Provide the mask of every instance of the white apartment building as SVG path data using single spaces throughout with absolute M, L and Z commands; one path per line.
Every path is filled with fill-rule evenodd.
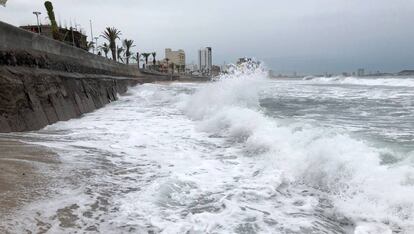
M 185 61 L 185 54 L 184 50 L 180 49 L 177 51 L 172 51 L 172 49 L 168 48 L 166 48 L 165 51 L 165 58 L 168 59 L 170 64 L 173 63 L 176 65 L 183 66 L 185 66 L 186 62 Z
M 211 74 L 212 68 L 212 49 L 211 47 L 207 47 L 203 49 L 200 49 L 198 52 L 199 67 L 200 73 L 205 74 Z
M 186 65 L 186 70 L 188 70 L 190 72 L 194 72 L 198 71 L 198 65 L 193 63 L 189 64 Z

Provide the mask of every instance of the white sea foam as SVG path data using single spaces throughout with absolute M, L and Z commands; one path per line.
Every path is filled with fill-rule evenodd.
M 209 85 L 192 96 L 185 110 L 190 117 L 200 120 L 199 125 L 200 129 L 214 135 L 220 135 L 244 142 L 247 152 L 261 160 L 271 160 L 267 162 L 275 166 L 273 173 L 283 174 L 283 179 L 287 179 L 291 183 L 302 183 L 317 190 L 326 195 L 332 200 L 336 211 L 357 223 L 361 221 L 371 221 L 380 224 L 384 223 L 407 228 L 414 225 L 414 171 L 412 165 L 380 165 L 380 150 L 369 146 L 365 142 L 353 139 L 345 134 L 340 134 L 331 129 L 321 129 L 299 123 L 295 123 L 288 126 L 280 126 L 277 119 L 266 117 L 260 110 L 258 103 L 258 88 L 265 78 L 262 73 L 252 73 L 247 77 L 236 77 L 232 79 L 226 79 L 213 84 Z M 340 78 L 336 79 L 318 78 L 313 82 L 329 82 L 350 83 L 368 85 L 402 85 L 403 81 L 414 86 L 414 81 L 378 79 L 374 80 L 350 78 Z M 358 227 L 358 233 L 370 233 L 364 231 L 368 228 Z M 389 228 L 372 230 L 386 230 L 382 233 L 388 233 Z M 280 185 L 280 180 L 275 186 Z
M 335 77 L 317 77 L 304 79 L 307 80 L 313 83 L 317 83 L 340 84 L 360 85 L 373 86 L 385 86 L 406 87 L 414 87 L 414 79 L 412 78 L 394 78 L 396 77 L 390 78 L 392 77 L 384 78 L 366 78 L 350 77 L 346 77 L 339 76 Z
M 75 188 L 66 187 L 59 196 L 32 204 L 17 217 L 12 230 L 37 229 L 26 224 L 45 223 L 44 228 L 61 233 L 74 231 L 87 232 L 91 227 L 102 233 L 152 232 L 171 233 L 281 233 L 344 232 L 347 228 L 358 233 L 389 233 L 400 228 L 408 233 L 414 226 L 414 153 L 404 154 L 396 164 L 383 164 L 381 157 L 385 149 L 376 148 L 364 140 L 354 138 L 344 130 L 333 127 L 321 127 L 310 122 L 294 119 L 287 121 L 267 115 L 259 100 L 261 96 L 276 97 L 268 91 L 262 92 L 267 86 L 278 85 L 267 79 L 265 70 L 246 66 L 226 75 L 214 83 L 204 84 L 147 84 L 131 89 L 128 95 L 102 109 L 86 115 L 82 118 L 55 124 L 41 131 L 22 134 L 32 141 L 52 147 L 58 152 L 68 173 L 61 176 L 73 183 Z M 75 225 L 65 229 L 61 224 L 66 217 L 73 218 Z M 294 85 L 295 89 L 289 89 L 302 99 L 301 87 Z

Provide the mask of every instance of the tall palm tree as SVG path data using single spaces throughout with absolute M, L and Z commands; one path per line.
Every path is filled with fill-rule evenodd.
M 118 63 L 120 59 L 122 63 L 123 61 L 123 59 L 121 55 L 122 55 L 122 52 L 124 52 L 124 48 L 122 47 L 117 47 L 117 53 Z
M 126 64 L 129 64 L 129 60 L 132 54 L 131 52 L 131 48 L 135 46 L 134 44 L 134 40 L 132 40 L 124 39 L 123 44 L 123 45 L 125 48 L 125 54 L 126 60 Z
M 110 49 L 109 45 L 107 43 L 103 43 L 102 46 L 98 47 L 104 52 L 106 58 L 108 58 L 108 54 Z
M 87 41 L 87 46 L 86 47 L 88 51 L 89 51 L 94 48 L 95 48 L 95 43 L 91 41 L 89 41 L 88 43 Z
M 145 63 L 147 67 L 148 61 L 148 59 L 151 54 L 149 53 L 142 53 L 142 55 L 145 59 Z
M 116 39 L 119 39 L 119 37 L 121 34 L 121 32 L 117 29 L 113 27 L 107 27 L 103 33 L 100 35 L 104 38 L 108 40 L 110 49 L 112 54 L 112 59 L 116 61 Z
M 156 52 L 152 52 L 151 55 L 152 53 L 153 61 L 153 65 L 156 65 Z
M 137 51 L 136 55 L 132 56 L 131 58 L 137 61 L 137 65 L 139 69 L 140 66 L 140 58 L 142 55 L 138 52 Z
M 57 23 L 55 17 L 53 6 L 53 5 L 50 1 L 46 1 L 44 4 L 47 11 L 48 17 L 50 21 L 51 25 L 52 35 L 55 40 L 62 40 L 61 36 L 59 32 L 59 27 L 58 29 Z

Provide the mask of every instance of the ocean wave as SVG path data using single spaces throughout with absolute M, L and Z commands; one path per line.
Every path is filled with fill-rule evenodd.
M 402 228 L 406 230 L 414 226 L 414 174 L 413 165 L 403 163 L 384 166 L 381 162 L 381 149 L 370 146 L 364 141 L 355 139 L 346 134 L 331 129 L 318 127 L 300 122 L 284 125 L 277 119 L 266 116 L 262 111 L 259 102 L 260 87 L 266 80 L 266 74 L 259 70 L 245 74 L 237 75 L 233 79 L 229 76 L 199 90 L 193 95 L 189 96 L 182 110 L 192 119 L 198 121 L 198 129 L 212 135 L 225 137 L 239 143 L 244 144 L 246 155 L 272 160 L 267 163 L 274 165 L 274 173 L 283 175 L 283 179 L 292 184 L 303 184 L 318 191 L 332 201 L 335 212 L 352 220 L 356 226 L 355 232 L 364 233 L 370 230 L 379 230 L 383 233 L 389 233 L 392 228 Z M 365 85 L 414 86 L 414 81 L 407 79 L 375 79 L 341 78 L 315 78 L 310 82 L 343 83 Z
M 414 79 L 410 78 L 393 78 L 389 77 L 385 78 L 367 78 L 347 77 L 338 76 L 336 77 L 307 77 L 303 79 L 311 83 L 342 84 L 358 85 L 371 86 L 384 86 L 405 87 L 414 87 Z

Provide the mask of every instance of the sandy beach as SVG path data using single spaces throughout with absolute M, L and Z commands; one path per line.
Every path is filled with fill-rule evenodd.
M 0 220 L 6 221 L 11 219 L 13 212 L 17 211 L 19 207 L 21 207 L 38 198 L 45 194 L 48 183 L 47 172 L 56 168 L 59 161 L 54 153 L 41 146 L 27 144 L 17 141 L 1 139 L 0 137 Z M 5 228 L 0 221 L 0 231 Z

